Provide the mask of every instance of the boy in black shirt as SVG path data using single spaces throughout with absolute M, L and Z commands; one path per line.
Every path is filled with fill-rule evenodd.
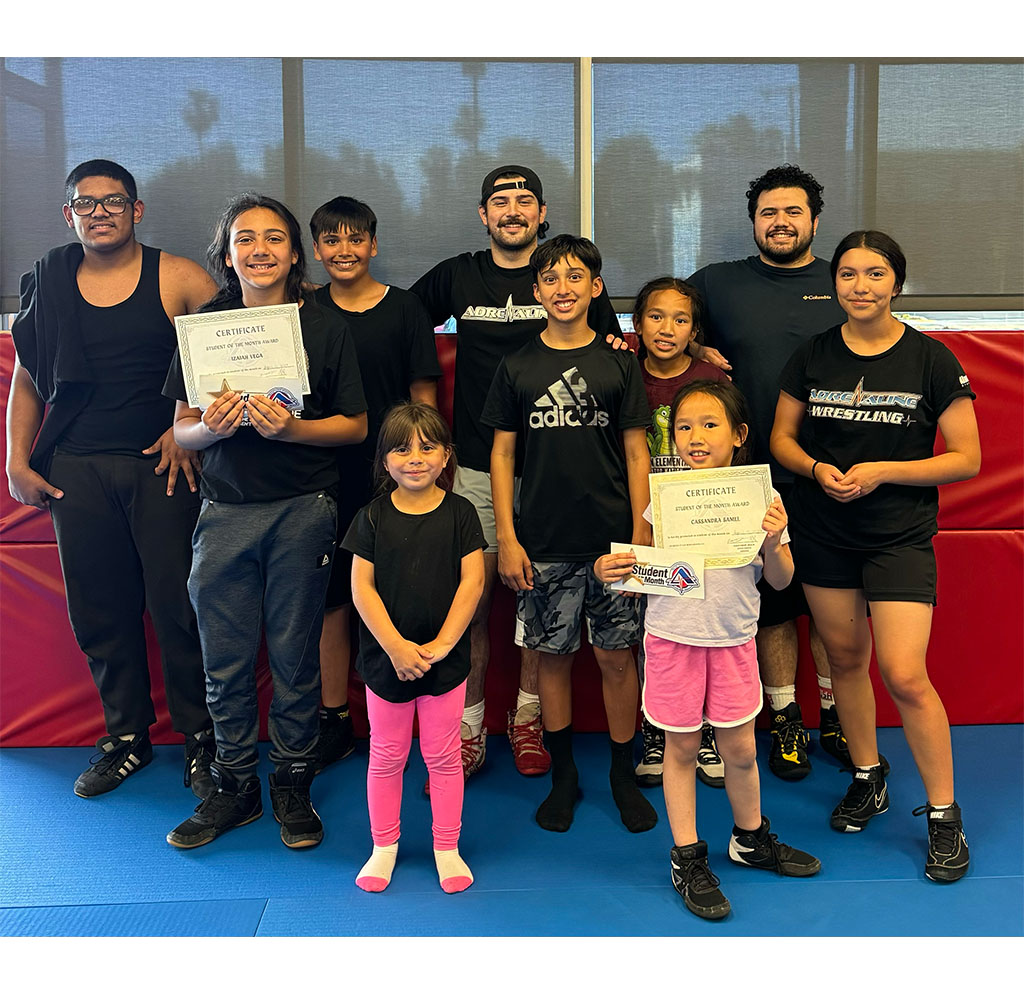
M 367 204 L 349 197 L 334 197 L 315 211 L 310 221 L 315 258 L 322 263 L 331 281 L 317 290 L 313 298 L 344 323 L 355 346 L 367 409 L 368 428 L 365 442 L 336 449 L 341 488 L 338 499 L 338 544 L 328 588 L 320 650 L 322 707 L 320 713 L 320 769 L 349 755 L 354 749 L 352 724 L 348 706 L 348 685 L 351 654 L 351 555 L 339 545 L 357 511 L 373 499 L 372 470 L 378 431 L 387 411 L 398 402 L 410 399 L 437 408 L 437 383 L 440 373 L 432 324 L 420 300 L 413 293 L 378 281 L 370 272 L 370 260 L 377 255 L 377 217 Z
M 531 254 L 535 296 L 549 317 L 542 334 L 500 362 L 481 419 L 495 430 L 490 467 L 498 546 L 498 571 L 503 583 L 517 592 L 517 644 L 540 652 L 539 683 L 546 744 L 552 758 L 552 791 L 536 813 L 538 824 L 550 831 L 567 831 L 572 822 L 579 781 L 571 747 L 571 665 L 579 645 L 583 612 L 587 615 L 590 641 L 600 668 L 612 750 L 611 785 L 624 824 L 634 833 L 654 827 L 657 814 L 636 787 L 632 758 L 638 689 L 631 647 L 639 640 L 636 601 L 609 594 L 593 574 L 593 564 L 613 540 L 649 544 L 650 532 L 641 515 L 648 502 L 649 455 L 644 431 L 650 413 L 635 355 L 608 349 L 588 323 L 588 306 L 602 290 L 600 253 L 590 240 L 562 234 Z M 519 519 L 512 522 L 517 438 L 521 433 L 524 444 Z

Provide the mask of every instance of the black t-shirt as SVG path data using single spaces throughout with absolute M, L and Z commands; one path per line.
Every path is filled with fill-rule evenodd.
M 533 294 L 534 277 L 529 266 L 506 270 L 496 265 L 489 249 L 448 258 L 420 278 L 411 289 L 423 302 L 435 326 L 455 316 L 458 339 L 453 400 L 453 430 L 460 466 L 488 472 L 493 433 L 479 421 L 498 362 L 544 331 L 548 316 Z M 590 304 L 587 321 L 602 340 L 610 333 L 619 334 L 619 324 L 605 288 Z
M 855 354 L 845 345 L 839 325 L 798 347 L 781 374 L 780 387 L 785 393 L 808 404 L 798 440 L 809 456 L 845 471 L 860 462 L 921 460 L 933 456 L 938 418 L 956 397 L 975 397 L 960 363 L 947 347 L 907 325 L 901 338 L 885 352 L 867 357 Z M 791 531 L 840 548 L 867 549 L 909 546 L 933 536 L 937 529 L 938 491 L 936 487 L 883 484 L 871 493 L 844 504 L 826 495 L 819 484 L 806 477 L 797 477 L 789 511 Z
M 338 306 L 331 296 L 329 283 L 314 293 L 315 300 L 345 323 L 355 347 L 367 406 L 368 429 L 366 441 L 358 445 L 340 447 L 336 450 L 342 489 L 339 505 L 339 533 L 348 523 L 356 511 L 371 499 L 373 460 L 378 434 L 385 415 L 394 404 L 409 399 L 409 384 L 416 380 L 440 377 L 441 371 L 437 356 L 433 327 L 420 300 L 408 291 L 390 285 L 381 301 L 363 312 L 349 311 Z
M 778 398 L 778 377 L 788 359 L 799 344 L 846 318 L 836 300 L 827 262 L 817 258 L 807 265 L 793 269 L 770 266 L 754 255 L 746 259 L 707 265 L 688 280 L 699 290 L 705 305 L 703 330 L 706 344 L 720 350 L 734 367 L 729 373 L 746 398 L 752 415 L 752 463 L 770 463 L 774 484 L 791 481 L 792 475 L 770 456 L 769 444 Z
M 459 495 L 447 493 L 439 506 L 426 514 L 409 514 L 396 509 L 388 493 L 358 511 L 341 544 L 343 548 L 374 565 L 374 585 L 394 626 L 404 638 L 421 645 L 436 638 L 448 614 L 460 582 L 462 557 L 487 546 L 474 505 Z M 457 687 L 470 673 L 470 636 L 468 628 L 451 652 L 417 681 L 399 681 L 389 657 L 360 619 L 360 647 L 355 666 L 369 688 L 381 698 L 396 703 L 408 702 L 420 696 L 439 696 Z
M 637 358 L 631 351 L 612 351 L 598 335 L 587 346 L 565 350 L 551 349 L 537 337 L 499 364 L 481 419 L 492 428 L 516 432 L 525 442 L 517 538 L 532 560 L 539 562 L 591 561 L 606 553 L 610 541 L 628 542 L 632 534 L 632 517 L 621 431 L 648 425 L 650 413 Z
M 203 450 L 201 492 L 207 499 L 232 503 L 265 502 L 324 490 L 337 498 L 338 472 L 334 447 L 270 440 L 247 424 L 234 433 Z M 298 311 L 312 394 L 303 397 L 302 419 L 315 420 L 337 415 L 354 416 L 366 410 L 354 345 L 349 334 L 336 317 L 307 296 Z M 164 386 L 165 396 L 188 402 L 178 354 L 176 350 Z M 243 306 L 239 297 L 220 308 L 225 310 Z

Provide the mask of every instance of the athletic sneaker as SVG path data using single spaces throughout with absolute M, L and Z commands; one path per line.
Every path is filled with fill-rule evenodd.
M 963 830 L 961 809 L 954 801 L 948 808 L 939 809 L 927 804 L 917 807 L 912 813 L 916 816 L 927 813 L 929 844 L 924 874 L 931 880 L 944 883 L 955 882 L 965 875 L 969 867 L 969 849 Z
M 354 735 L 351 716 L 347 711 L 341 718 L 335 713 L 321 709 L 319 724 L 319 759 L 315 769 L 317 774 L 329 765 L 347 757 L 354 751 Z
M 880 764 L 866 770 L 856 769 L 853 774 L 853 780 L 846 794 L 832 813 L 830 823 L 833 829 L 844 832 L 857 832 L 862 830 L 871 818 L 888 810 L 889 802 L 884 770 Z
M 798 780 L 806 777 L 812 768 L 805 751 L 810 740 L 803 724 L 799 705 L 795 702 L 790 702 L 785 708 L 779 711 L 769 708 L 771 736 L 772 740 L 768 763 L 771 772 L 780 778 L 786 780 Z
M 730 904 L 719 888 L 720 881 L 710 869 L 708 863 L 706 842 L 700 840 L 690 845 L 672 847 L 670 855 L 672 885 L 683 899 L 687 908 L 700 917 L 711 920 L 723 919 L 731 910 Z
M 850 759 L 848 744 L 842 729 L 836 707 L 832 707 L 820 709 L 819 743 L 823 750 L 835 759 L 846 769 L 852 771 L 853 765 Z
M 469 736 L 469 726 L 463 722 L 460 729 L 461 741 L 461 754 L 464 776 L 466 780 L 480 770 L 484 762 L 486 753 L 486 740 L 487 732 L 486 727 L 482 726 L 479 734 L 475 736 Z
M 197 735 L 185 735 L 185 756 L 184 785 L 191 788 L 193 794 L 201 800 L 205 800 L 216 788 L 210 774 L 210 766 L 216 756 L 216 747 L 213 729 L 209 728 Z
M 719 788 L 725 788 L 725 765 L 717 749 L 714 728 L 705 720 L 701 729 L 701 741 L 696 760 L 697 765 L 696 774 L 698 779 L 708 786 Z
M 215 762 L 211 765 L 210 772 L 217 789 L 196 808 L 194 815 L 169 833 L 166 838 L 169 844 L 178 848 L 188 849 L 205 845 L 232 828 L 242 826 L 258 819 L 262 814 L 261 785 L 258 776 L 250 776 L 240 784 Z
M 543 731 L 539 704 L 527 704 L 517 710 L 513 709 L 508 712 L 508 721 L 507 730 L 516 768 L 522 776 L 538 776 L 548 772 L 551 765 L 551 758 L 543 744 Z
M 642 758 L 635 768 L 636 781 L 639 786 L 646 787 L 657 787 L 662 785 L 665 741 L 665 735 L 663 730 L 653 725 L 643 715 L 641 724 L 642 740 Z
M 808 877 L 818 873 L 821 867 L 820 860 L 805 852 L 779 842 L 776 834 L 770 832 L 770 821 L 762 816 L 761 827 L 755 832 L 737 832 L 735 826 L 731 835 L 728 852 L 730 860 L 741 865 L 768 870 L 783 876 Z
M 74 785 L 74 794 L 84 798 L 97 796 L 116 789 L 128 776 L 152 762 L 153 753 L 148 730 L 126 740 L 110 735 L 102 737 L 95 745 L 101 751 L 90 759 L 90 767 L 79 776 Z
M 281 826 L 281 839 L 288 848 L 303 848 L 317 846 L 323 839 L 323 825 L 311 802 L 310 795 L 310 786 L 317 770 L 311 761 L 296 761 L 279 767 L 269 777 L 270 792 L 274 818 Z

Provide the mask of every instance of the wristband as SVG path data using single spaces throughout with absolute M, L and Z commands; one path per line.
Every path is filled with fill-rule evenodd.
M 817 483 L 815 472 L 816 467 L 820 464 L 820 460 L 816 460 L 812 465 L 811 474 L 811 478 Z

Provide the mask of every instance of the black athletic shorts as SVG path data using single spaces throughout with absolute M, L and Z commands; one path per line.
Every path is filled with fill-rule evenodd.
M 801 616 L 811 614 L 800 583 L 795 578 L 785 589 L 777 590 L 762 577 L 757 586 L 760 596 L 760 607 L 758 621 L 758 630 L 768 628 L 792 621 Z M 774 485 L 788 513 L 793 485 L 792 482 Z
M 822 544 L 802 536 L 794 536 L 791 545 L 795 566 L 795 582 L 826 588 L 861 589 L 867 601 L 903 601 L 936 604 L 936 559 L 931 539 L 912 546 L 874 550 L 848 550 Z

